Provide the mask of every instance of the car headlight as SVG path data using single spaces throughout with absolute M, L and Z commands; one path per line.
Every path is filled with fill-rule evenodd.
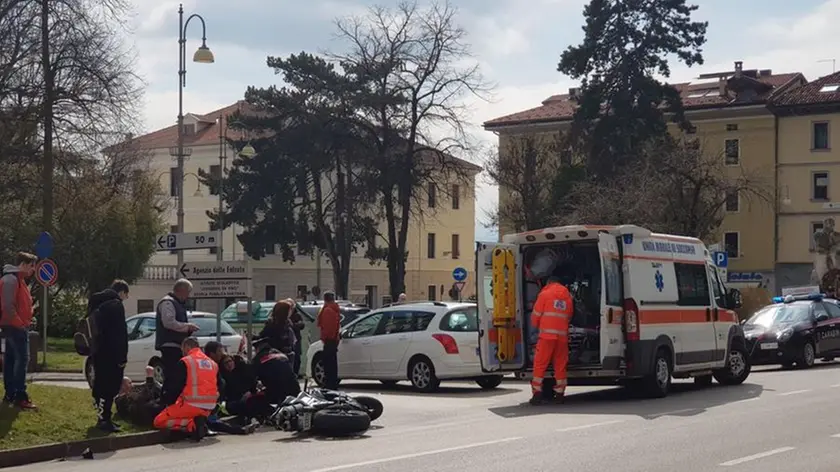
M 793 328 L 788 327 L 782 330 L 777 333 L 777 340 L 781 342 L 783 342 L 789 339 L 792 335 L 794 331 Z

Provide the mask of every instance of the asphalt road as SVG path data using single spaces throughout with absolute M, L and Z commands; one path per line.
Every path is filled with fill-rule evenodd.
M 571 388 L 566 405 L 533 407 L 527 405 L 527 384 L 511 381 L 488 393 L 468 383 L 446 384 L 440 394 L 419 395 L 402 386 L 391 390 L 374 383 L 349 383 L 346 390 L 379 396 L 386 407 L 383 416 L 363 438 L 337 440 L 295 437 L 291 434 L 267 430 L 250 437 L 217 437 L 198 444 L 185 443 L 136 449 L 98 455 L 94 461 L 73 460 L 22 467 L 28 472 L 130 472 L 153 471 L 204 472 L 212 470 L 270 471 L 290 467 L 297 472 L 432 470 L 436 472 L 488 471 L 613 470 L 648 472 L 771 471 L 835 472 L 840 469 L 840 456 L 835 452 L 840 443 L 840 363 L 821 365 L 806 371 L 759 370 L 740 387 L 713 386 L 702 390 L 685 381 L 675 383 L 675 392 L 665 399 L 643 400 L 628 398 L 622 389 Z

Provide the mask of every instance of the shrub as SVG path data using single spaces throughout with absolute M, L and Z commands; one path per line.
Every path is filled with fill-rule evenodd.
M 79 321 L 86 316 L 87 304 L 83 297 L 80 294 L 73 291 L 63 291 L 53 298 L 51 305 L 51 310 L 48 321 L 48 334 L 51 337 L 64 338 L 72 338 L 76 330 Z

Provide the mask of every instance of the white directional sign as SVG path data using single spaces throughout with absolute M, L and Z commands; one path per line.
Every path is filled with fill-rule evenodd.
M 180 268 L 181 276 L 193 282 L 193 291 L 191 297 L 196 299 L 207 298 L 246 298 L 250 296 L 250 281 L 252 277 L 249 266 L 243 261 L 222 261 L 220 262 L 186 262 Z
M 169 251 L 199 249 L 214 248 L 218 247 L 221 239 L 217 231 L 193 233 L 172 233 L 160 236 L 156 241 L 158 251 Z

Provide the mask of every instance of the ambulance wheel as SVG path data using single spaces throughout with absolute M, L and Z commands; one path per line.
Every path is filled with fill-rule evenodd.
M 706 375 L 698 376 L 694 377 L 694 381 L 695 385 L 702 387 L 707 387 L 712 385 L 713 381 L 713 375 L 709 374 L 710 375 Z
M 365 432 L 370 428 L 371 418 L 368 414 L 362 411 L 356 410 L 335 408 L 318 411 L 314 415 L 312 421 L 312 428 L 316 433 L 328 436 L 343 436 L 356 435 Z
M 671 371 L 671 362 L 667 349 L 663 348 L 659 348 L 656 354 L 653 365 L 653 374 L 642 379 L 641 387 L 645 395 L 651 398 L 662 398 L 667 396 L 670 390 L 672 380 Z
M 751 371 L 751 366 L 748 354 L 745 348 L 742 344 L 735 344 L 730 349 L 729 356 L 726 367 L 714 372 L 714 377 L 720 384 L 727 385 L 741 385 L 747 378 Z

